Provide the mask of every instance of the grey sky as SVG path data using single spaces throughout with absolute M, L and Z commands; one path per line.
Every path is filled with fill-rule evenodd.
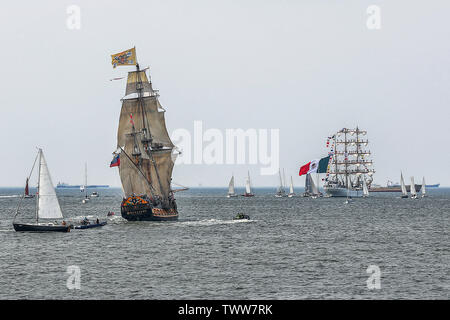
M 2 146 L 1 153 L 0 186 L 21 186 L 32 164 L 38 146 L 43 146 L 54 182 L 82 183 L 85 160 L 88 164 L 90 183 L 120 185 L 117 169 L 110 169 L 109 165 L 116 143 L 116 132 L 125 82 L 108 80 L 125 75 L 129 67 L 112 68 L 109 55 L 136 46 L 139 64 L 150 67 L 154 87 L 159 88 L 169 131 L 179 128 L 193 129 L 193 120 L 202 120 L 205 128 L 257 128 L 280 128 L 280 164 L 299 186 L 305 181 L 297 176 L 299 165 L 327 154 L 326 137 L 343 127 L 359 126 L 367 131 L 376 171 L 374 182 L 384 184 L 388 178 L 398 181 L 401 169 L 406 177 L 413 175 L 420 180 L 424 174 L 428 183 L 450 184 L 448 140 L 449 132 L 450 26 L 448 1 L 222 1 L 11 1 L 2 5 L 0 16 L 2 47 L 0 54 L 2 68 L 0 105 Z M 237 184 L 242 186 L 246 172 L 250 169 L 255 186 L 277 185 L 277 176 L 259 176 L 259 167 L 242 165 L 181 165 L 174 168 L 174 181 L 188 186 L 225 186 L 234 171 Z M 66 26 L 66 7 L 73 4 L 81 7 L 81 30 L 69 30 Z M 378 5 L 381 9 L 381 30 L 369 30 L 366 26 L 368 5 Z

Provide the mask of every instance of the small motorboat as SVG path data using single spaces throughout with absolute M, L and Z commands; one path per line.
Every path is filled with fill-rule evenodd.
M 250 217 L 249 216 L 242 213 L 238 213 L 233 219 L 234 220 L 250 220 Z
M 91 197 L 99 197 L 99 194 L 96 192 L 92 192 Z
M 87 224 L 78 225 L 73 228 L 75 229 L 87 229 L 92 228 L 101 227 L 107 224 L 107 222 L 106 221 L 102 221 L 104 222 L 92 223 L 88 222 Z

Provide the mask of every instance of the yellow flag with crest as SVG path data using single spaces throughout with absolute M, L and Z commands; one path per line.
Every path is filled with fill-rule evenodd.
M 113 68 L 116 68 L 117 66 L 126 65 L 135 65 L 137 64 L 136 57 L 136 51 L 134 46 L 133 48 L 116 54 L 111 55 Z

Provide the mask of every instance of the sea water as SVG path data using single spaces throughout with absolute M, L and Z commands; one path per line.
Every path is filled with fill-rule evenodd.
M 176 194 L 180 218 L 178 222 L 128 222 L 120 217 L 121 189 L 95 189 L 101 196 L 85 204 L 80 203 L 85 195 L 78 190 L 57 190 L 64 217 L 76 222 L 84 218 L 107 220 L 109 224 L 99 229 L 73 230 L 69 233 L 18 233 L 13 230 L 12 222 L 22 189 L 2 188 L 0 194 L 0 299 L 446 299 L 450 298 L 449 264 L 450 260 L 449 238 L 450 188 L 429 189 L 429 197 L 416 200 L 399 198 L 399 193 L 380 193 L 345 204 L 345 198 L 274 198 L 276 188 L 256 189 L 254 198 L 226 198 L 227 189 L 192 189 Z M 24 199 L 18 221 L 33 220 L 35 199 Z M 378 271 L 379 286 L 369 286 L 374 268 Z M 238 212 L 249 215 L 251 220 L 232 220 Z M 107 211 L 116 212 L 115 216 L 107 218 Z

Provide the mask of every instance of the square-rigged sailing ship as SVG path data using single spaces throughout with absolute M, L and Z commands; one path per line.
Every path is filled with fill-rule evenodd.
M 128 220 L 156 220 L 161 221 L 178 219 L 178 213 L 173 191 L 171 187 L 171 177 L 175 159 L 177 155 L 174 151 L 174 146 L 170 138 L 166 127 L 164 114 L 165 110 L 158 101 L 159 92 L 153 89 L 150 79 L 146 73 L 148 68 L 141 70 L 136 60 L 135 48 L 134 48 L 112 56 L 112 65 L 136 65 L 136 70 L 128 73 L 125 97 L 123 96 L 117 138 L 117 150 L 113 166 L 118 166 L 122 185 L 125 196 L 121 204 L 121 216 Z
M 371 152 L 366 147 L 368 144 L 368 140 L 364 138 L 367 134 L 367 131 L 357 128 L 353 129 L 343 128 L 328 139 L 332 141 L 332 158 L 330 161 L 326 180 L 324 187 L 327 196 L 338 197 L 357 197 L 365 195 L 364 189 L 370 188 L 375 171 L 372 167 L 374 162 L 370 159 Z

